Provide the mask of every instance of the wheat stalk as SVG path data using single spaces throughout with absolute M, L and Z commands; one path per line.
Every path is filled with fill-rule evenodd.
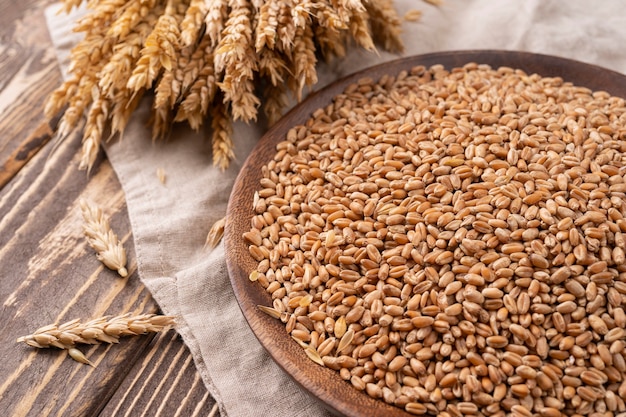
M 161 331 L 175 324 L 173 316 L 150 314 L 132 315 L 128 313 L 122 315 L 101 317 L 82 323 L 78 318 L 59 325 L 54 324 L 41 327 L 31 334 L 17 338 L 18 343 L 25 343 L 30 346 L 38 348 L 47 348 L 54 347 L 68 350 L 71 357 L 77 361 L 93 365 L 75 346 L 79 344 L 118 343 L 120 338 L 126 336 L 132 336 Z
M 80 200 L 80 206 L 84 221 L 84 233 L 90 245 L 96 252 L 97 259 L 110 269 L 117 271 L 120 276 L 125 277 L 128 275 L 126 264 L 127 260 L 125 251 L 122 244 L 110 227 L 108 219 L 104 215 L 101 209 L 89 203 L 85 200 Z
M 228 167 L 229 163 L 233 156 L 233 147 L 231 135 L 232 133 L 232 127 L 231 120 L 228 115 L 228 111 L 227 104 L 224 104 L 223 101 L 218 101 L 211 110 L 212 122 L 211 121 L 212 134 L 211 138 L 212 142 L 213 160 L 214 165 L 224 170 Z

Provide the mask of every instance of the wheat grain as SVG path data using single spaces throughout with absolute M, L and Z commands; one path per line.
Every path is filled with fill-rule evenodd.
M 165 170 L 162 168 L 157 168 L 156 173 L 157 177 L 161 183 L 161 184 L 165 185 L 166 181 L 166 177 Z
M 122 244 L 110 227 L 108 219 L 104 215 L 101 209 L 85 200 L 80 200 L 80 206 L 84 221 L 84 233 L 90 245 L 96 252 L 96 256 L 104 265 L 113 270 L 117 271 L 120 276 L 125 277 L 129 274 L 126 269 L 126 254 Z
M 205 243 L 205 247 L 212 249 L 216 247 L 222 239 L 224 232 L 226 218 L 225 217 L 216 221 L 211 227 L 207 236 Z
M 415 22 L 420 20 L 422 16 L 422 12 L 419 10 L 414 9 L 407 11 L 404 15 L 404 20 L 407 21 L 411 22 Z
M 88 360 L 84 354 L 79 350 L 76 348 L 69 348 L 68 351 L 69 356 L 76 361 L 82 363 L 95 367 L 95 366 L 92 362 Z

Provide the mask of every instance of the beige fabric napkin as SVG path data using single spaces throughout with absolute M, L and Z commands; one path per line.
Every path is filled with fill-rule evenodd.
M 234 135 L 237 158 L 226 173 L 212 167 L 210 145 L 197 135 L 184 128 L 177 128 L 169 141 L 153 144 L 145 124 L 148 117 L 148 106 L 144 104 L 134 116 L 122 140 L 108 145 L 106 151 L 124 189 L 134 238 L 139 275 L 165 313 L 179 317 L 177 329 L 192 352 L 197 367 L 208 389 L 219 404 L 222 416 L 317 416 L 327 414 L 277 367 L 261 347 L 246 324 L 232 292 L 226 270 L 223 244 L 211 251 L 202 248 L 211 223 L 224 216 L 231 187 L 244 160 L 263 132 L 258 126 L 237 124 Z M 410 9 L 423 10 L 422 18 L 418 23 L 404 22 L 405 55 L 460 49 L 498 49 L 519 50 L 557 55 L 597 64 L 626 74 L 626 51 L 622 48 L 626 34 L 626 16 L 619 1 L 589 2 L 585 0 L 521 0 L 446 0 L 438 7 L 414 0 L 395 0 L 400 16 Z M 374 54 L 353 49 L 346 58 L 328 65 L 319 64 L 320 82 L 316 88 L 357 70 L 398 57 L 387 53 Z M 57 6 L 46 11 L 50 29 L 62 67 L 66 67 L 67 50 L 77 39 L 68 33 L 76 16 L 55 15 Z M 166 184 L 162 184 L 155 173 L 160 167 L 166 174 Z

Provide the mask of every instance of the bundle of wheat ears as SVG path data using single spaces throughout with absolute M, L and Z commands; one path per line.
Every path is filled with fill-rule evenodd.
M 81 169 L 91 169 L 103 140 L 122 133 L 142 96 L 150 94 L 152 102 L 152 134 L 154 139 L 166 137 L 174 122 L 186 122 L 195 130 L 204 129 L 212 142 L 213 164 L 225 170 L 234 155 L 231 124 L 235 120 L 256 121 L 260 107 L 270 125 L 281 116 L 290 94 L 300 100 L 304 89 L 317 83 L 316 67 L 318 60 L 342 57 L 351 44 L 374 52 L 376 44 L 389 51 L 401 51 L 400 27 L 401 22 L 391 0 L 87 0 L 88 14 L 77 22 L 74 31 L 84 32 L 84 39 L 72 50 L 69 77 L 49 98 L 44 111 L 49 118 L 62 114 L 58 127 L 58 135 L 63 138 L 76 129 L 83 130 Z M 83 0 L 64 0 L 62 10 L 68 12 L 82 4 Z

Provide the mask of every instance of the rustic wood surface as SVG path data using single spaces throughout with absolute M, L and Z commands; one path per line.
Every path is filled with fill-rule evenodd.
M 90 175 L 77 169 L 79 138 L 75 136 L 57 144 L 41 112 L 45 97 L 62 81 L 44 19 L 44 8 L 53 2 L 44 0 L 0 1 L 0 303 L 0 410 L 4 416 L 205 416 L 211 414 L 214 404 L 196 370 L 189 351 L 173 330 L 160 334 L 126 338 L 116 345 L 82 346 L 82 350 L 97 366 L 93 368 L 71 360 L 64 351 L 53 348 L 40 350 L 16 343 L 16 339 L 44 325 L 63 322 L 76 318 L 88 319 L 110 314 L 158 312 L 158 307 L 137 276 L 131 231 L 123 193 L 109 162 L 101 155 Z M 82 218 L 77 202 L 84 197 L 101 206 L 110 217 L 112 227 L 124 242 L 129 258 L 129 278 L 122 279 L 99 263 L 82 236 Z

